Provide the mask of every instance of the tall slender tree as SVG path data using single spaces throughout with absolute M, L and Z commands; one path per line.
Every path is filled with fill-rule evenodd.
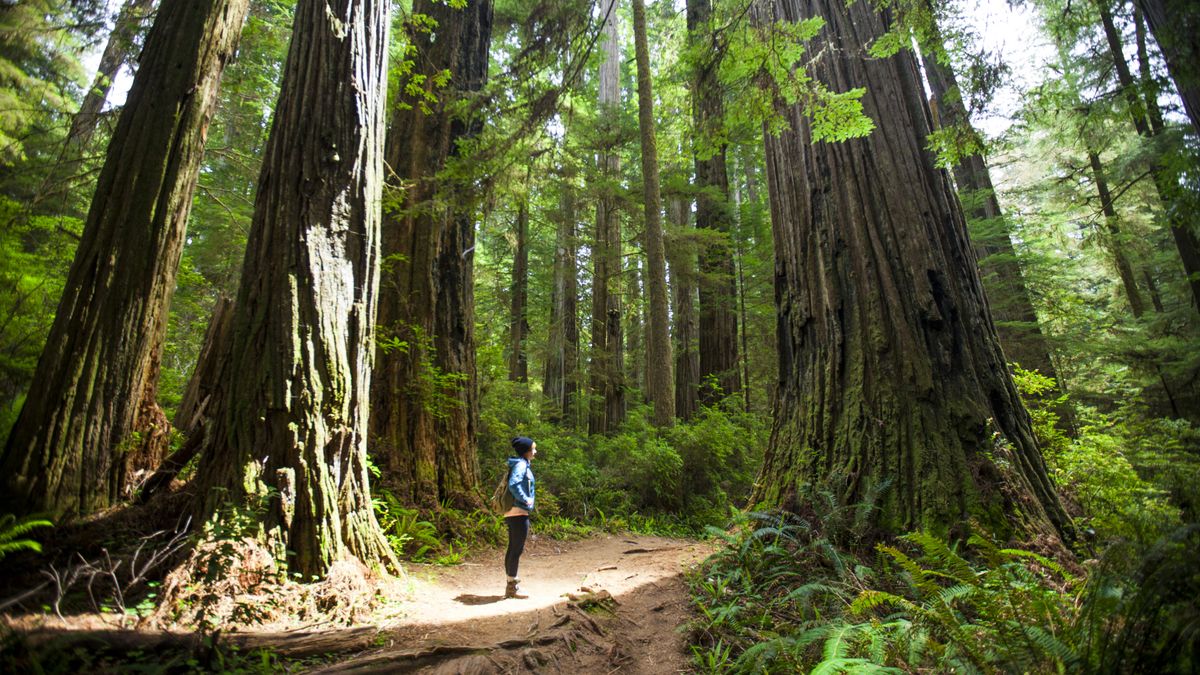
M 592 243 L 593 277 L 591 325 L 590 387 L 594 400 L 589 418 L 589 434 L 611 433 L 623 421 L 626 409 L 620 287 L 621 265 L 621 228 L 616 196 L 608 193 L 619 177 L 620 159 L 614 147 L 606 147 L 601 151 L 598 160 L 600 172 L 606 179 L 606 193 L 598 200 L 595 236 Z M 620 51 L 616 0 L 607 0 L 603 5 L 602 47 L 604 56 L 599 73 L 598 106 L 600 118 L 614 119 L 619 115 L 620 95 Z
M 249 0 L 204 0 L 192 3 L 168 3 L 159 10 L 141 56 L 139 68 L 109 146 L 83 232 L 53 324 L 24 405 L 2 456 L 4 510 L 19 512 L 43 511 L 68 516 L 92 512 L 109 506 L 126 492 L 128 467 L 136 464 L 155 465 L 158 459 L 126 451 L 137 432 L 147 432 L 163 417 L 144 418 L 142 411 L 156 411 L 157 379 L 169 304 L 174 289 L 187 220 L 222 71 L 235 50 Z
M 1177 248 L 1193 298 L 1193 304 L 1200 311 L 1200 241 L 1194 231 L 1196 217 L 1173 205 L 1180 190 L 1178 173 L 1167 165 L 1161 157 L 1155 157 L 1150 168 L 1159 197 L 1165 207 L 1167 224 Z M 1109 55 L 1117 75 L 1119 88 L 1126 101 L 1131 120 L 1138 134 L 1146 139 L 1153 139 L 1164 131 L 1161 114 L 1156 102 L 1140 95 L 1138 83 L 1134 79 L 1125 57 L 1123 39 L 1116 25 L 1108 0 L 1095 0 L 1109 49 Z M 1200 30 L 1200 17 L 1197 17 L 1196 27 Z M 1200 48 L 1194 54 L 1200 58 Z
M 560 178 L 560 197 L 555 242 L 555 252 L 551 293 L 551 309 L 543 391 L 546 398 L 548 419 L 573 427 L 578 418 L 577 411 L 579 332 L 577 315 L 578 295 L 576 199 L 573 170 L 567 160 L 564 164 Z
M 529 200 L 527 194 L 523 194 L 519 201 L 515 226 L 515 245 L 512 272 L 512 290 L 510 318 L 510 332 L 509 379 L 516 382 L 526 382 L 528 378 L 528 357 L 525 344 L 529 329 L 527 314 L 529 286 Z M 529 185 L 531 170 L 526 170 L 525 186 Z
M 733 219 L 730 204 L 729 182 L 726 163 L 727 147 L 721 127 L 724 112 L 721 87 L 717 78 L 720 53 L 712 26 L 712 0 L 687 0 L 687 23 L 694 66 L 692 77 L 692 102 L 695 131 L 693 145 L 697 199 L 696 228 L 712 232 L 700 254 L 699 314 L 699 349 L 702 402 L 711 403 L 721 396 L 736 393 L 739 387 L 737 344 L 737 318 L 734 258 L 731 239 Z
M 101 119 L 101 113 L 118 73 L 135 56 L 136 42 L 154 5 L 154 0 L 128 0 L 120 9 L 101 55 L 97 71 L 77 113 L 73 116 L 58 159 L 46 176 L 33 199 L 30 209 L 36 212 L 51 212 L 63 215 L 78 215 L 62 210 L 70 206 L 69 194 L 82 166 L 85 155 Z
M 887 13 L 864 1 L 848 5 L 840 0 L 783 0 L 775 4 L 776 18 L 794 22 L 820 15 L 826 22 L 809 47 L 822 56 L 808 64 L 809 73 L 835 92 L 865 86 L 864 111 L 877 125 L 869 136 L 839 143 L 813 142 L 811 124 L 798 105 L 780 107 L 792 129 L 765 140 L 776 257 L 780 381 L 771 441 L 751 502 L 797 508 L 807 486 L 825 485 L 851 503 L 887 483 L 891 485 L 881 502 L 881 525 L 894 531 L 922 527 L 944 530 L 964 526 L 972 516 L 991 528 L 1019 521 L 1020 529 L 1052 535 L 1070 528 L 1031 432 L 1030 419 L 1009 376 L 984 296 L 960 207 L 924 143 L 931 125 L 913 54 L 905 49 L 888 58 L 869 58 L 865 47 L 892 27 Z M 991 429 L 998 429 L 1007 443 L 997 449 Z
M 672 335 L 674 341 L 676 414 L 680 419 L 689 420 L 697 413 L 699 398 L 699 357 L 697 349 L 696 287 L 695 278 L 697 261 L 690 239 L 686 236 L 689 220 L 689 204 L 682 195 L 675 194 L 669 198 L 668 221 L 672 227 L 675 241 L 667 249 L 670 262 L 673 328 Z
M 672 369 L 673 361 L 669 330 L 669 302 L 667 284 L 660 183 L 653 104 L 653 99 L 644 0 L 632 0 L 636 58 L 638 77 L 638 112 L 641 143 L 641 157 L 644 191 L 644 238 L 647 263 L 646 282 L 649 305 L 647 320 L 647 394 L 653 404 L 655 424 L 662 426 L 672 425 L 675 417 L 675 403 Z
M 1193 0 L 1134 0 L 1146 20 L 1166 61 L 1169 73 L 1184 104 L 1184 108 L 1196 134 L 1200 135 L 1200 8 Z
M 393 556 L 374 516 L 368 486 L 367 441 L 373 334 L 379 287 L 380 215 L 389 3 L 378 0 L 300 0 L 272 127 L 259 180 L 254 216 L 233 318 L 233 334 L 197 476 L 204 518 L 219 512 L 226 503 L 268 503 L 263 525 L 271 544 L 286 550 L 289 569 L 306 577 L 323 576 L 334 562 L 347 553 L 369 563 L 389 562 Z
M 395 204 L 385 210 L 383 233 L 384 270 L 379 315 L 381 337 L 372 394 L 372 447 L 381 464 L 384 481 L 406 501 L 429 509 L 444 500 L 466 507 L 481 506 L 478 463 L 474 443 L 477 412 L 473 309 L 474 187 L 446 167 L 459 158 L 460 143 L 478 133 L 482 121 L 463 104 L 486 83 L 493 6 L 491 0 L 470 0 L 460 9 L 436 0 L 416 0 L 412 13 L 431 18 L 437 26 L 430 31 L 413 24 L 408 38 L 415 49 L 413 74 L 404 86 L 420 86 L 437 101 L 427 108 L 420 100 L 395 109 L 388 132 L 386 161 L 394 177 Z M 434 91 L 434 84 L 445 71 L 449 73 L 448 87 Z

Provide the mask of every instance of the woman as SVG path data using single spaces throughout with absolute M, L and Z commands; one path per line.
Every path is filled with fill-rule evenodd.
M 505 598 L 523 597 L 518 595 L 519 584 L 518 571 L 519 560 L 530 530 L 530 513 L 534 507 L 534 477 L 530 465 L 537 452 L 535 441 L 526 437 L 513 438 L 512 444 L 516 457 L 507 459 L 509 467 L 508 489 L 515 503 L 504 515 L 508 531 L 508 546 L 505 558 L 505 569 L 507 576 Z

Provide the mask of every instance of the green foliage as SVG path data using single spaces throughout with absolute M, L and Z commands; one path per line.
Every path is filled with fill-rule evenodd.
M 1079 431 L 1073 439 L 1061 431 L 1055 409 L 1066 401 L 1065 396 L 1048 399 L 1043 396 L 1056 390 L 1056 383 L 1043 375 L 1016 367 L 1013 378 L 1031 413 L 1035 433 L 1047 461 L 1050 474 L 1057 484 L 1084 512 L 1075 518 L 1081 529 L 1091 530 L 1098 541 L 1105 544 L 1124 539 L 1149 544 L 1181 524 L 1180 503 L 1194 504 L 1197 493 L 1196 483 L 1186 481 L 1200 472 L 1200 460 L 1184 449 L 1198 433 L 1184 420 L 1133 424 L 1120 422 L 1093 409 L 1080 408 L 1077 412 Z M 1156 481 L 1147 480 L 1142 474 L 1152 475 L 1150 470 L 1136 468 L 1143 462 L 1155 467 L 1168 458 L 1174 459 L 1174 467 L 1158 469 L 1176 485 L 1177 494 L 1173 495 Z
M 421 514 L 418 510 L 405 508 L 394 494 L 386 490 L 376 490 L 372 498 L 376 517 L 392 548 L 400 557 L 418 562 L 424 562 L 440 557 L 435 554 L 443 547 L 437 528 L 433 523 L 420 518 Z M 454 554 L 451 546 L 450 554 Z
M 40 542 L 24 536 L 38 528 L 54 526 L 49 520 L 33 517 L 18 518 L 11 514 L 0 514 L 0 559 L 19 551 L 26 551 L 41 552 Z

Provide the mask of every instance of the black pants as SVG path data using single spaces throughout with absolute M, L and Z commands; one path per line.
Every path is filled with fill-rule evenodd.
M 505 572 L 510 577 L 517 577 L 519 560 L 524 548 L 526 540 L 530 530 L 530 516 L 525 516 L 510 516 L 505 518 L 508 529 L 508 545 L 505 558 Z

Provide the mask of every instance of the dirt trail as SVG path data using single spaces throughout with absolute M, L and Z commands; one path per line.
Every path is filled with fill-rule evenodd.
M 411 592 L 400 608 L 405 616 L 374 639 L 379 646 L 313 671 L 323 673 L 418 672 L 448 673 L 568 672 L 585 673 L 669 673 L 689 670 L 690 660 L 680 628 L 691 616 L 682 572 L 713 552 L 709 543 L 655 537 L 605 536 L 574 542 L 531 540 L 521 563 L 521 599 L 504 599 L 503 551 L 488 551 L 455 568 L 410 567 Z

